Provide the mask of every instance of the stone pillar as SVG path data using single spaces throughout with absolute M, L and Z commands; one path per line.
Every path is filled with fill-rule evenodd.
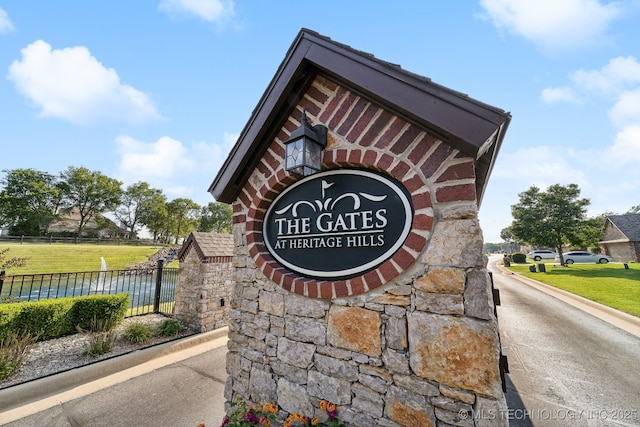
M 293 179 L 280 168 L 283 163 L 283 143 L 292 127 L 288 122 L 269 148 L 233 206 L 236 255 L 236 279 L 231 309 L 225 398 L 230 402 L 241 396 L 253 403 L 277 403 L 285 413 L 301 412 L 313 417 L 322 398 L 337 403 L 340 419 L 353 426 L 397 426 L 474 425 L 474 415 L 483 414 L 475 425 L 508 425 L 500 416 L 506 407 L 499 370 L 500 342 L 478 218 L 474 160 L 433 136 L 329 80 L 317 77 L 297 111 L 304 107 L 316 122 L 331 123 L 329 141 L 322 160 L 326 168 L 365 168 L 386 173 L 404 184 L 411 196 L 415 212 L 411 233 L 398 251 L 389 260 L 361 276 L 335 281 L 313 280 L 292 274 L 273 260 L 261 240 L 261 226 L 267 206 Z
M 205 332 L 220 328 L 228 325 L 231 292 L 233 285 L 233 270 L 231 253 L 226 256 L 203 256 L 199 246 L 192 235 L 185 243 L 178 256 L 180 261 L 178 283 L 176 291 L 176 302 L 174 308 L 174 316 L 194 330 L 200 332 Z

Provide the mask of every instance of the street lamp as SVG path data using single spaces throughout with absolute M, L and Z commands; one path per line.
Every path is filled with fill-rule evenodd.
M 311 127 L 307 121 L 306 110 L 302 109 L 301 126 L 292 132 L 289 140 L 285 142 L 286 153 L 285 160 L 285 166 L 286 170 L 304 176 L 308 176 L 320 171 L 322 167 L 322 152 L 327 144 L 327 128 L 320 124 Z

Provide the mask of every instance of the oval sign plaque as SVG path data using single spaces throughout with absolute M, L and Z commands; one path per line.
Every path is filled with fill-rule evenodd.
M 285 190 L 275 199 L 266 212 L 263 224 L 263 237 L 268 250 L 280 264 L 303 276 L 327 280 L 347 279 L 373 269 L 391 257 L 403 244 L 411 229 L 413 216 L 413 208 L 410 195 L 401 184 L 385 176 L 368 171 L 339 169 L 318 173 L 297 182 Z

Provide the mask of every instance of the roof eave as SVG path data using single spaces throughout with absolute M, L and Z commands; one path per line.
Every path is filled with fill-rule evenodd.
M 397 66 L 376 59 L 372 56 L 339 44 L 308 30 L 303 29 L 298 35 L 259 102 L 231 152 L 208 190 L 216 200 L 230 204 L 235 200 L 248 176 L 255 167 L 284 122 L 316 74 L 320 74 L 388 108 L 396 114 L 422 127 L 463 153 L 476 159 L 481 166 L 477 186 L 478 205 L 481 200 L 499 148 L 510 119 L 510 114 L 438 85 L 427 79 L 408 72 Z

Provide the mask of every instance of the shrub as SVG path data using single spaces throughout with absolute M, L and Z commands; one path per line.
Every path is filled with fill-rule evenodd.
M 103 323 L 108 321 L 112 327 L 116 327 L 124 320 L 130 300 L 129 293 L 121 293 L 113 295 L 95 295 L 76 298 L 73 309 L 73 321 L 76 326 L 86 330 L 87 329 L 91 330 L 92 323 L 94 319 L 102 319 Z
M 150 342 L 153 337 L 153 331 L 151 327 L 145 324 L 141 323 L 132 323 L 127 327 L 125 331 L 125 335 L 128 341 L 132 343 L 140 343 L 145 344 Z
M 46 340 L 68 334 L 73 332 L 69 314 L 73 306 L 73 302 L 71 298 L 63 298 L 52 300 L 45 300 L 12 304 L 8 305 L 8 313 L 5 312 L 10 318 L 7 325 L 6 333 L 23 334 L 27 334 L 33 337 L 38 341 Z
M 511 258 L 514 263 L 522 264 L 526 263 L 526 255 L 522 253 L 518 252 L 517 253 L 513 253 L 511 256 Z
M 130 297 L 126 292 L 121 294 L 60 298 L 29 302 L 24 302 L 8 304 L 0 304 L 0 339 L 12 334 L 26 333 L 40 341 L 75 333 L 78 328 L 85 330 L 91 330 L 93 319 L 98 319 L 114 328 L 121 323 L 127 310 Z
M 89 347 L 83 353 L 97 358 L 109 352 L 112 347 L 116 337 L 114 329 L 114 319 L 112 318 L 106 320 L 95 318 L 91 320 L 90 331 L 91 334 Z M 78 332 L 86 332 L 79 327 L 78 328 Z
M 29 334 L 17 334 L 13 332 L 0 339 L 0 380 L 7 378 L 13 374 L 19 369 L 26 354 L 30 347 L 35 341 Z
M 174 319 L 166 319 L 158 326 L 157 331 L 158 335 L 165 337 L 171 337 L 175 336 L 179 333 L 182 328 L 182 324 L 178 320 Z

